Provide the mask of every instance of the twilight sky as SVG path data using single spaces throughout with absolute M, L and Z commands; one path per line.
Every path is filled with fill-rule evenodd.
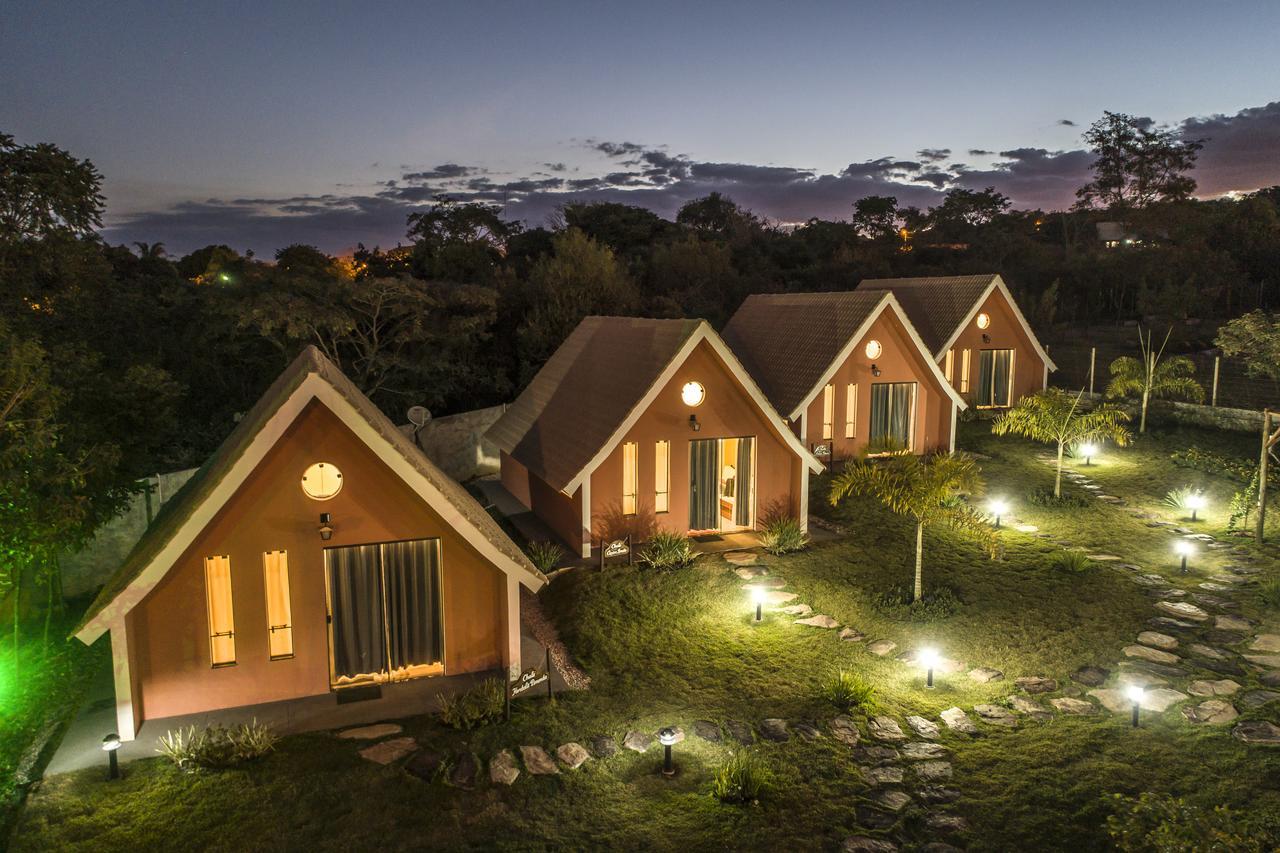
M 291 0 L 178 3 L 5 0 L 0 33 L 0 129 L 23 142 L 52 141 L 94 162 L 106 177 L 107 240 L 161 242 L 177 253 L 218 241 L 266 255 L 291 242 L 306 242 L 339 253 L 359 242 L 389 246 L 403 237 L 405 215 L 440 192 L 501 202 L 509 216 L 538 224 L 567 200 L 625 200 L 670 216 L 685 201 L 718 189 L 765 217 L 786 221 L 848 217 L 852 201 L 867 194 L 894 194 L 902 204 L 933 205 L 945 187 L 998 187 L 1023 208 L 1069 205 L 1089 168 L 1079 133 L 1105 109 L 1142 115 L 1206 142 L 1196 177 L 1205 196 L 1280 183 L 1280 2 L 1213 4 L 1176 0 L 1112 2 L 699 2 L 295 2 Z

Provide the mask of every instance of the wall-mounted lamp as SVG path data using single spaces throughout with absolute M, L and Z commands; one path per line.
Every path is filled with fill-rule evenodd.
M 695 414 L 691 414 L 689 417 L 689 424 L 691 429 L 696 432 L 700 430 L 701 426 Z
M 882 371 L 878 367 L 874 362 L 871 366 L 871 372 L 874 377 L 879 377 Z
M 983 332 L 982 337 L 982 341 L 985 343 L 990 343 L 991 340 L 989 335 Z
M 322 540 L 326 541 L 330 540 L 334 532 L 331 523 L 331 513 L 320 513 L 320 522 L 319 533 Z

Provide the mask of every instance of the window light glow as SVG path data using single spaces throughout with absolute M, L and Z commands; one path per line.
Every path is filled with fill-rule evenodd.
M 865 351 L 866 357 L 872 359 L 879 358 L 883 352 L 883 348 L 880 342 L 876 339 L 872 339 L 866 344 Z
M 316 500 L 327 500 L 337 495 L 341 490 L 343 483 L 343 475 L 336 465 L 326 462 L 320 462 L 310 465 L 305 471 L 301 481 L 302 489 L 307 496 Z
M 684 384 L 681 393 L 681 398 L 684 403 L 689 406 L 697 406 L 701 404 L 705 398 L 705 387 L 700 383 L 695 381 L 691 381 Z
M 978 313 L 976 320 L 977 328 L 985 330 L 990 326 L 990 316 L 985 313 Z

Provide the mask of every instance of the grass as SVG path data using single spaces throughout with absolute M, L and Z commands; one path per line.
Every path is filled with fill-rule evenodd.
M 1065 676 L 1086 663 L 1112 667 L 1152 613 L 1151 600 L 1122 574 L 1099 564 L 1076 574 L 1055 566 L 1061 549 L 1032 535 L 1007 531 L 1005 558 L 995 563 L 950 530 L 929 531 L 925 538 L 924 586 L 951 589 L 959 603 L 954 615 L 927 622 L 904 621 L 874 603 L 880 592 L 911 582 L 913 537 L 910 524 L 866 500 L 825 508 L 819 481 L 811 505 L 850 531 L 851 536 L 764 561 L 804 602 L 875 639 L 891 639 L 903 651 L 930 645 L 951 661 L 1003 669 L 1007 680 L 979 685 L 961 674 L 939 673 L 935 690 L 925 690 L 920 671 L 771 611 L 757 626 L 743 582 L 719 558 L 703 558 L 689 568 L 663 572 L 625 566 L 564 574 L 542 595 L 570 650 L 593 678 L 590 692 L 516 702 L 512 722 L 460 733 L 427 715 L 403 722 L 425 747 L 447 753 L 467 749 L 482 757 L 523 744 L 555 745 L 671 724 L 780 717 L 823 724 L 837 713 L 817 688 L 823 676 L 844 668 L 876 686 L 876 713 L 933 715 L 948 706 L 1001 700 L 1019 675 Z M 50 779 L 31 797 L 12 845 L 14 849 L 245 849 L 366 847 L 467 849 L 617 846 L 624 849 L 833 848 L 858 829 L 854 809 L 868 793 L 848 748 L 830 738 L 759 744 L 748 751 L 774 776 L 768 795 L 755 805 L 720 803 L 713 782 L 735 749 L 691 736 L 675 747 L 679 773 L 671 781 L 659 777 L 660 750 L 620 754 L 553 777 L 522 777 L 509 789 L 482 782 L 474 793 L 409 778 L 400 767 L 377 767 L 357 757 L 358 744 L 316 733 L 285 738 L 263 759 L 231 770 L 183 774 L 159 758 L 127 765 L 125 780 L 109 786 L 95 770 Z M 1186 797 L 1196 805 L 1280 811 L 1280 752 L 1243 746 L 1222 727 L 1194 729 L 1174 714 L 1144 716 L 1144 728 L 1132 730 L 1124 716 L 1025 722 L 1016 732 L 987 728 L 971 741 L 946 734 L 962 799 L 951 808 L 972 824 L 968 850 L 1106 848 L 1105 819 L 1115 807 L 1105 795 L 1153 790 Z M 1034 459 L 1043 449 L 1019 440 L 992 439 L 980 423 L 964 428 L 961 445 L 982 453 L 991 491 L 1011 498 L 1013 516 L 1097 552 L 1110 552 L 1166 572 L 1172 567 L 1170 535 L 1097 500 L 1061 510 L 1024 505 L 1019 496 L 1051 482 L 1052 470 Z M 1132 450 L 1100 456 L 1090 473 L 1107 491 L 1160 516 L 1176 512 L 1160 503 L 1169 489 L 1192 481 L 1216 497 L 1232 484 L 1172 467 L 1167 452 L 1185 441 L 1231 443 L 1210 433 L 1145 436 Z M 907 844 L 932 840 L 917 806 L 905 812 L 900 836 Z M 1225 523 L 1225 503 L 1213 500 L 1201 525 L 1210 533 Z M 1246 602 L 1245 614 L 1271 620 L 1275 613 L 1259 600 Z M 1201 573 L 1222 560 L 1206 553 Z

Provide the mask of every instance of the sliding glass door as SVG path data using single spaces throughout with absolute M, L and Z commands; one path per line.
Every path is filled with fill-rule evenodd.
M 332 687 L 361 683 L 378 683 L 443 672 L 442 580 L 439 539 L 427 539 L 330 548 L 324 550 L 329 606 Z
M 913 447 L 916 383 L 912 382 L 896 383 L 874 383 L 871 388 L 871 400 L 869 450 L 876 453 L 910 451 Z
M 1014 351 L 1010 349 L 989 349 L 980 351 L 979 373 L 977 395 L 977 407 L 982 408 L 997 408 L 1011 406 L 1012 379 Z
M 689 530 L 727 531 L 750 527 L 754 525 L 754 437 L 746 436 L 728 438 L 695 440 L 690 442 L 690 509 Z

